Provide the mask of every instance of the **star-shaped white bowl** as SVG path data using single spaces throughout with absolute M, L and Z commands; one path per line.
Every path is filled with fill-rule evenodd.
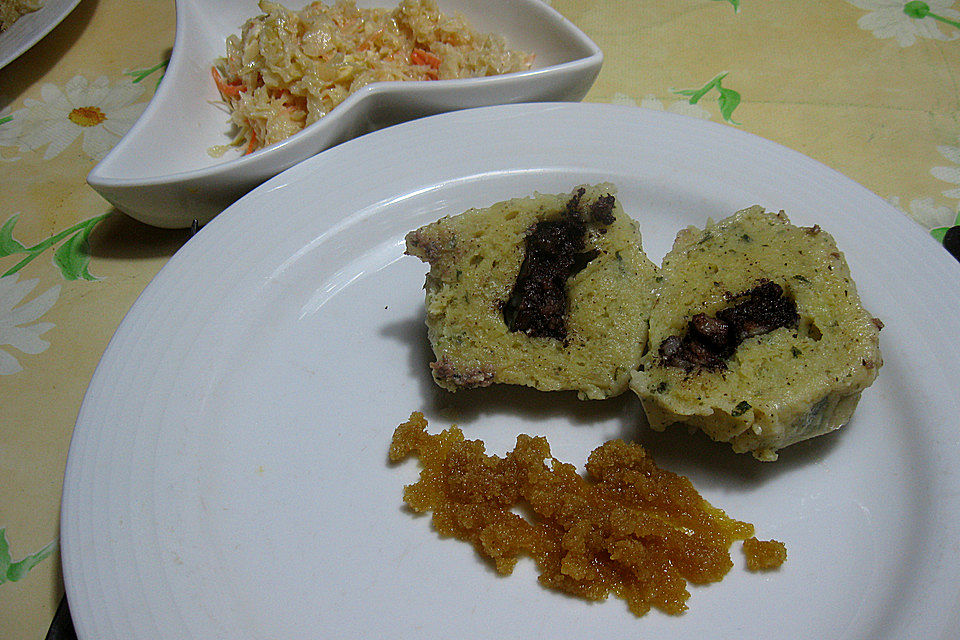
M 231 141 L 230 121 L 211 77 L 211 66 L 224 53 L 226 36 L 237 32 L 245 20 L 259 13 L 255 0 L 177 0 L 176 38 L 169 66 L 154 98 L 134 127 L 88 175 L 88 183 L 118 209 L 145 223 L 160 227 L 179 228 L 206 222 L 252 188 L 306 158 L 367 132 L 409 120 L 451 110 L 507 103 L 581 100 L 592 85 L 604 59 L 598 46 L 568 20 L 540 0 L 439 0 L 440 11 L 449 14 L 460 12 L 478 31 L 500 33 L 512 48 L 534 53 L 534 65 L 527 71 L 473 79 L 415 82 L 382 82 L 364 86 L 326 116 L 286 140 L 244 156 L 229 153 L 219 159 L 210 156 L 208 149 Z M 392 6 L 389 0 L 359 0 L 358 6 Z M 417 149 L 410 149 L 408 156 L 396 159 L 398 163 L 416 162 Z M 287 5 L 298 9 L 302 2 Z

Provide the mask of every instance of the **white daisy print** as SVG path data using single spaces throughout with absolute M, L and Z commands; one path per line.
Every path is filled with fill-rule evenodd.
M 16 146 L 21 129 L 19 121 L 12 116 L 12 109 L 9 107 L 0 108 L 0 146 Z M 19 158 L 6 158 L 0 155 L 0 162 L 13 162 Z
M 133 103 L 143 94 L 143 85 L 124 81 L 112 87 L 105 76 L 91 82 L 82 76 L 76 76 L 65 84 L 62 89 L 52 84 L 44 84 L 41 88 L 41 100 L 24 99 L 25 108 L 13 113 L 13 117 L 20 120 L 21 131 L 17 142 L 22 150 L 36 150 L 46 145 L 44 159 L 50 159 L 60 154 L 78 138 L 82 136 L 82 149 L 93 161 L 99 161 L 133 125 L 148 103 Z
M 611 104 L 625 106 L 637 106 L 636 100 L 624 93 L 620 92 L 615 92 L 611 97 L 610 102 Z
M 957 39 L 960 35 L 960 12 L 952 8 L 955 0 L 846 0 L 857 7 L 869 11 L 856 22 L 861 28 L 870 31 L 879 39 L 895 38 L 901 47 L 912 46 L 919 37 L 944 41 Z
M 944 196 L 960 199 L 960 145 L 956 146 L 938 146 L 937 149 L 945 158 L 954 164 L 954 166 L 940 166 L 931 168 L 931 173 L 938 179 L 958 185 L 958 188 L 949 189 L 942 192 Z
M 908 210 L 901 207 L 899 197 L 889 198 L 889 202 L 902 211 L 919 224 L 928 230 L 938 228 L 952 226 L 957 216 L 957 211 L 949 206 L 936 204 L 932 197 L 916 199 L 910 201 Z
M 658 110 L 662 110 L 694 117 L 701 119 L 712 119 L 712 114 L 698 103 L 691 104 L 688 100 L 684 99 L 672 101 L 666 104 L 651 94 L 644 97 L 639 104 L 640 107 Z
M 55 325 L 48 322 L 37 322 L 58 301 L 60 290 L 59 284 L 50 288 L 28 302 L 21 304 L 26 297 L 36 286 L 39 280 L 34 279 L 18 282 L 18 274 L 0 277 L 0 375 L 10 375 L 22 370 L 17 358 L 3 347 L 9 347 L 23 353 L 33 355 L 41 353 L 49 347 L 49 342 L 39 337 Z

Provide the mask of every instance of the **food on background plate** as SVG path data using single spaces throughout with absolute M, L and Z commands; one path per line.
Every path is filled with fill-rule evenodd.
M 403 0 L 397 8 L 359 9 L 350 1 L 339 1 L 331 6 L 315 1 L 299 11 L 265 0 L 258 3 L 263 14 L 252 18 L 243 25 L 240 36 L 232 35 L 226 40 L 226 56 L 218 60 L 211 73 L 239 131 L 233 144 L 244 147 L 247 153 L 285 139 L 322 118 L 353 93 L 371 82 L 398 80 L 441 80 L 489 76 L 525 70 L 533 64 L 531 54 L 510 50 L 501 35 L 477 33 L 463 17 L 442 15 L 433 0 Z
M 792 225 L 784 213 L 770 213 L 755 205 L 701 230 L 693 227 L 682 230 L 661 266 L 657 303 L 650 318 L 648 351 L 638 372 L 634 372 L 631 387 L 639 396 L 651 427 L 660 431 L 675 421 L 699 428 L 715 440 L 731 443 L 736 452 L 750 452 L 760 460 L 775 460 L 780 448 L 837 429 L 851 417 L 863 390 L 872 384 L 882 363 L 878 335 L 882 324 L 863 309 L 847 264 L 831 236 L 817 226 L 804 228 Z
M 0 32 L 4 31 L 11 26 L 20 18 L 24 15 L 40 9 L 42 5 L 41 0 L 0 0 Z
M 430 366 L 436 384 L 451 391 L 500 383 L 531 386 L 541 390 L 576 390 L 581 398 L 600 399 L 618 395 L 627 389 L 631 371 L 637 367 L 646 344 L 648 315 L 653 304 L 656 268 L 643 252 L 637 224 L 622 211 L 611 184 L 576 188 L 572 194 L 544 195 L 513 199 L 442 219 L 407 234 L 406 251 L 431 265 L 425 281 L 428 334 L 436 359 Z
M 416 513 L 433 512 L 432 523 L 440 535 L 470 542 L 479 554 L 493 563 L 499 574 L 508 575 L 523 555 L 535 560 L 543 586 L 589 600 L 604 600 L 611 593 L 625 600 L 634 615 L 644 615 L 652 606 L 672 615 L 684 612 L 690 595 L 686 584 L 705 584 L 721 580 L 733 565 L 729 550 L 734 541 L 753 537 L 754 525 L 733 519 L 704 500 L 686 478 L 659 468 L 641 446 L 613 439 L 593 451 L 586 462 L 587 479 L 577 473 L 575 466 L 552 458 L 546 438 L 519 435 L 515 449 L 502 457 L 487 455 L 482 441 L 467 440 L 456 426 L 432 436 L 426 432 L 427 422 L 417 411 L 394 431 L 389 456 L 394 463 L 415 454 L 422 466 L 419 481 L 404 488 L 404 500 Z M 748 556 L 762 558 L 755 568 L 770 569 L 785 561 L 785 547 L 777 541 L 755 541 L 759 550 L 746 551 Z M 513 510 L 532 512 L 530 520 Z

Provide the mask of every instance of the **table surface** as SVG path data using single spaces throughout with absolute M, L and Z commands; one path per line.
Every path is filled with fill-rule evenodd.
M 36 45 L 0 71 L 0 431 L 0 636 L 11 639 L 44 637 L 64 590 L 57 543 L 62 482 L 71 433 L 86 388 L 109 339 L 138 295 L 190 235 L 189 230 L 161 230 L 142 225 L 113 208 L 86 185 L 85 176 L 141 114 L 159 82 L 174 39 L 174 2 L 155 0 L 82 0 L 74 11 Z M 671 111 L 720 122 L 783 144 L 830 166 L 890 201 L 938 240 L 960 220 L 960 4 L 950 0 L 828 0 L 822 3 L 787 0 L 623 0 L 599 2 L 552 1 L 552 5 L 595 40 L 605 53 L 604 67 L 585 100 Z M 931 240 L 930 251 L 944 250 Z

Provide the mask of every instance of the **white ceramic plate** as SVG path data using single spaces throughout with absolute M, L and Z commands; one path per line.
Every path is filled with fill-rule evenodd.
M 218 159 L 208 155 L 210 147 L 227 144 L 233 137 L 228 116 L 209 73 L 215 60 L 224 55 L 226 36 L 236 33 L 247 19 L 259 13 L 255 0 L 177 0 L 177 32 L 171 61 L 157 93 L 137 123 L 87 177 L 89 184 L 119 209 L 148 224 L 164 227 L 189 227 L 195 218 L 202 224 L 259 183 L 317 152 L 369 131 L 419 117 L 457 109 L 518 102 L 581 100 L 600 71 L 603 55 L 595 43 L 557 12 L 539 0 L 439 0 L 440 10 L 449 14 L 462 13 L 478 31 L 503 34 L 511 47 L 535 54 L 534 66 L 528 71 L 482 78 L 431 82 L 386 82 L 367 85 L 319 121 L 286 140 L 243 157 L 238 149 Z M 359 0 L 358 6 L 395 6 L 399 0 Z M 286 6 L 304 6 L 306 0 L 295 0 Z M 420 151 L 411 148 L 414 158 Z
M 9 28 L 0 34 L 0 70 L 38 42 L 64 19 L 79 4 L 79 0 L 44 0 L 40 10 L 24 15 Z
M 74 621 L 81 640 L 301 638 L 536 638 L 636 637 L 649 638 L 955 638 L 960 598 L 960 440 L 956 436 L 960 267 L 913 223 L 875 195 L 802 155 L 729 127 L 665 113 L 593 104 L 497 106 L 446 114 L 390 128 L 333 148 L 271 180 L 219 216 L 173 257 L 136 303 L 110 343 L 83 403 L 69 453 L 62 510 L 63 570 Z M 880 337 L 886 364 L 849 425 L 838 432 L 785 449 L 778 463 L 760 463 L 679 429 L 658 436 L 640 428 L 639 405 L 628 395 L 606 402 L 579 402 L 571 395 L 502 387 L 449 395 L 430 380 L 422 305 L 424 264 L 402 255 L 404 232 L 442 216 L 538 190 L 552 193 L 602 179 L 617 183 L 624 209 L 640 221 L 647 251 L 659 262 L 679 228 L 756 203 L 787 210 L 796 224 L 821 224 L 845 250 L 866 306 L 887 324 Z M 426 519 L 402 509 L 401 490 L 418 476 L 417 464 L 387 465 L 391 431 L 414 410 L 424 410 L 435 433 L 455 421 L 501 455 L 521 432 L 547 435 L 557 458 L 582 465 L 591 450 L 612 437 L 639 439 L 667 469 L 685 473 L 711 502 L 756 525 L 758 536 L 785 541 L 790 558 L 778 573 L 746 573 L 738 544 L 734 546 L 735 569 L 719 584 L 694 588 L 686 615 L 633 617 L 618 598 L 593 605 L 539 588 L 531 562 L 521 562 L 512 578 L 498 578 L 465 543 L 439 539 Z M 411 148 L 421 149 L 417 163 L 401 161 Z

